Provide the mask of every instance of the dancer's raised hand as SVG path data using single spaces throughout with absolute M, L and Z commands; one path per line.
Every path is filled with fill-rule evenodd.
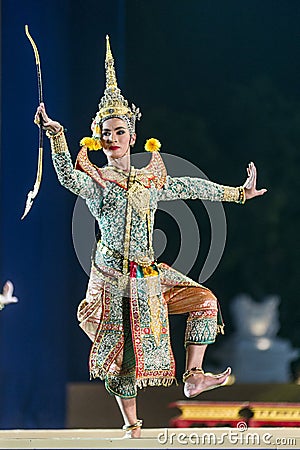
M 252 162 L 250 162 L 247 168 L 247 174 L 248 176 L 243 186 L 245 190 L 246 201 L 247 200 L 248 200 L 255 197 L 260 196 L 266 193 L 267 189 L 264 188 L 259 190 L 256 189 L 257 175 L 257 170 L 255 164 Z
M 41 117 L 42 119 L 43 130 L 47 130 L 53 133 L 57 133 L 62 129 L 62 125 L 59 122 L 51 120 L 47 114 L 44 103 L 40 103 L 40 104 L 37 109 L 36 112 L 34 119 L 34 123 L 40 127 Z

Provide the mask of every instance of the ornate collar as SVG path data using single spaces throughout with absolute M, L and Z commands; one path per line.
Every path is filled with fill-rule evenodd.
M 87 149 L 86 147 L 82 147 L 78 154 L 75 165 L 75 169 L 80 170 L 86 173 L 96 181 L 100 186 L 105 187 L 107 181 L 115 183 L 121 187 L 127 190 L 128 173 L 112 166 L 105 166 L 100 168 L 93 164 L 91 162 L 88 157 Z M 167 173 L 163 160 L 158 152 L 153 152 L 151 159 L 148 165 L 141 169 L 135 169 L 135 180 L 147 188 L 151 188 L 151 180 L 157 189 L 161 189 L 165 183 L 166 179 Z

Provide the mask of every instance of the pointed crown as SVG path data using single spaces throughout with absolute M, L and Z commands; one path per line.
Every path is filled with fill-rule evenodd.
M 141 115 L 139 109 L 134 104 L 130 107 L 128 106 L 128 102 L 123 96 L 119 87 L 118 87 L 114 64 L 114 61 L 110 45 L 109 37 L 107 34 L 106 39 L 106 57 L 105 61 L 106 83 L 104 94 L 100 101 L 98 111 L 92 125 L 93 135 L 94 138 L 100 138 L 100 127 L 103 122 L 109 118 L 118 117 L 126 121 L 128 125 L 130 132 L 134 134 L 135 128 L 135 121 L 140 119 Z
M 136 120 L 140 120 L 141 114 L 140 110 L 133 104 L 129 107 L 128 102 L 121 93 L 121 91 L 118 87 L 114 65 L 114 61 L 110 46 L 109 37 L 107 34 L 106 39 L 106 57 L 105 61 L 106 81 L 106 85 L 103 96 L 100 101 L 98 111 L 95 118 L 92 123 L 91 128 L 93 133 L 91 137 L 85 137 L 80 141 L 80 145 L 86 147 L 90 150 L 101 150 L 101 126 L 105 120 L 116 117 L 126 121 L 130 134 L 135 133 L 135 124 Z M 156 138 L 147 139 L 145 146 L 145 150 L 151 152 L 156 152 L 160 150 L 161 144 Z

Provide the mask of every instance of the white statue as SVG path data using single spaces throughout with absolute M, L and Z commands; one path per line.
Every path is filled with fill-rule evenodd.
M 281 299 L 275 295 L 265 297 L 262 302 L 256 302 L 248 294 L 241 294 L 234 298 L 231 304 L 231 310 L 234 321 L 235 331 L 233 335 L 229 337 L 226 344 L 222 348 L 222 352 L 226 352 L 226 359 L 232 367 L 237 382 L 246 383 L 253 383 L 257 382 L 264 383 L 283 383 L 291 381 L 290 362 L 299 356 L 299 351 L 293 348 L 288 340 L 277 337 L 277 333 L 280 327 L 278 307 Z

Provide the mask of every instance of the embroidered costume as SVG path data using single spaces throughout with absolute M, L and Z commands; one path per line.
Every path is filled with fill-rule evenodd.
M 141 169 L 131 168 L 129 173 L 112 166 L 99 168 L 91 163 L 86 149 L 100 149 L 101 124 L 111 116 L 125 119 L 130 132 L 134 132 L 135 120 L 140 117 L 139 109 L 134 106 L 129 108 L 117 85 L 111 51 L 107 40 L 106 73 L 107 77 L 105 94 L 100 103 L 98 113 L 92 124 L 93 138 L 84 138 L 74 169 L 63 131 L 51 137 L 53 163 L 61 184 L 86 200 L 88 208 L 97 221 L 101 234 L 94 251 L 91 272 L 85 299 L 79 304 L 78 313 L 79 324 L 92 341 L 90 357 L 90 373 L 93 378 L 98 377 L 104 380 L 108 391 L 123 398 L 131 398 L 137 396 L 137 388 L 149 385 L 171 385 L 175 378 L 175 365 L 170 342 L 168 314 L 188 313 L 185 340 L 185 345 L 214 343 L 217 332 L 222 330 L 223 324 L 218 309 L 217 299 L 211 291 L 166 265 L 155 261 L 152 243 L 154 219 L 158 201 L 166 201 L 180 199 L 200 199 L 216 201 L 232 201 L 240 203 L 244 202 L 244 189 L 224 186 L 202 179 L 185 177 L 173 178 L 167 175 L 166 169 L 159 153 L 154 152 L 148 165 Z

